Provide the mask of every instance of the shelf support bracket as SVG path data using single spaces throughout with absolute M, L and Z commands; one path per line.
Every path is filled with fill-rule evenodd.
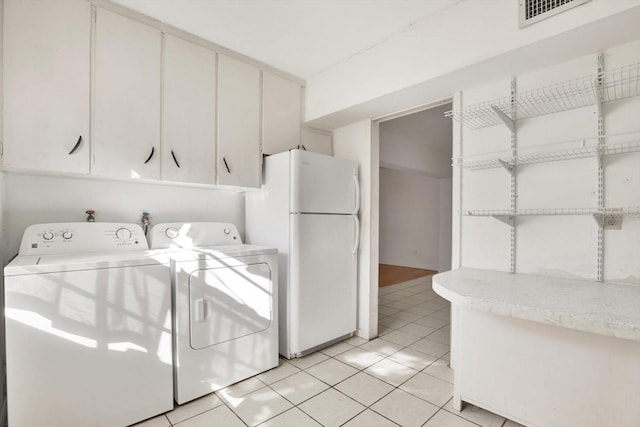
M 506 169 L 510 174 L 510 209 L 511 215 L 507 218 L 507 222 L 510 226 L 510 272 L 516 273 L 516 232 L 515 213 L 517 210 L 517 181 L 515 171 L 517 160 L 517 136 L 516 131 L 517 109 L 518 104 L 517 102 L 516 79 L 512 77 L 510 88 L 510 117 L 505 114 L 501 111 L 495 111 L 504 122 L 510 130 L 510 144 L 512 160 L 512 164 Z
M 510 227 L 514 227 L 515 225 L 515 217 L 512 215 L 492 215 L 493 217 L 494 218 L 510 226 Z
M 596 154 L 597 158 L 598 166 L 598 170 L 602 170 L 603 166 L 603 159 L 604 157 L 603 148 L 599 145 L 597 148 Z
M 604 163 L 602 157 L 602 151 L 605 145 L 605 128 L 603 110 L 605 77 L 604 70 L 604 54 L 599 52 L 597 61 L 596 95 L 597 101 L 596 108 L 597 112 L 598 146 L 597 195 L 598 207 L 600 211 L 599 226 L 597 232 L 597 281 L 604 281 L 604 262 L 605 252 L 604 229 L 620 229 L 621 217 L 615 218 L 605 212 L 605 184 Z
M 596 222 L 598 226 L 603 226 L 604 216 L 604 214 L 600 213 L 593 213 L 592 216 Z
M 512 176 L 514 176 L 515 170 L 515 168 L 513 164 L 507 161 L 500 159 L 498 159 L 498 161 L 503 168 Z
M 514 120 L 513 120 L 499 108 L 495 106 L 491 106 L 491 107 L 503 123 L 507 126 L 511 133 L 513 133 L 515 127 Z

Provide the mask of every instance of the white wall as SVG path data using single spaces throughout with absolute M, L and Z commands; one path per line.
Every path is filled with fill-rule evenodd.
M 3 206 L 5 242 L 1 251 L 5 265 L 11 257 L 17 253 L 24 229 L 34 223 L 86 221 L 85 210 L 92 209 L 96 211 L 96 220 L 103 222 L 120 222 L 139 223 L 142 211 L 151 212 L 152 225 L 162 222 L 181 221 L 221 221 L 235 223 L 242 234 L 244 231 L 244 194 L 235 192 L 202 188 L 131 182 L 123 182 L 85 178 L 74 178 L 59 176 L 16 173 L 5 173 L 5 197 Z
M 382 121 L 380 125 L 380 166 L 402 170 L 409 170 L 430 176 L 442 178 L 451 176 L 452 138 L 452 125 L 450 120 L 444 117 L 445 112 L 451 109 L 452 103 L 445 103 L 421 111 L 388 120 Z
M 597 277 L 597 223 L 591 215 L 576 216 L 534 216 L 518 217 L 516 221 L 516 272 L 593 279 Z M 517 168 L 517 208 L 591 208 L 597 206 L 597 158 L 591 158 L 526 165 Z M 461 239 L 460 260 L 462 266 L 509 271 L 509 226 L 491 217 L 462 216 L 460 231 Z M 544 150 L 557 150 L 559 141 L 597 137 L 597 118 L 595 105 L 569 111 L 520 121 L 517 126 L 517 145 L 522 149 L 542 144 L 554 144 Z M 604 230 L 604 279 L 640 283 L 640 217 L 624 217 L 621 230 Z M 461 197 L 461 212 L 480 209 L 509 209 L 509 175 L 503 168 L 484 170 L 461 170 L 461 182 L 455 182 L 454 194 Z M 640 207 L 640 168 L 640 153 L 604 157 L 605 207 Z M 597 72 L 597 57 L 595 53 L 528 74 L 517 75 L 516 80 L 517 91 L 523 91 Z M 510 136 L 505 126 L 499 125 L 475 130 L 461 127 L 458 150 L 467 157 L 509 148 Z M 603 112 L 605 132 L 609 135 L 640 131 L 637 119 L 640 115 L 640 97 L 636 96 L 625 100 L 606 104 Z M 606 50 L 604 54 L 605 70 L 640 62 L 640 41 Z M 465 91 L 461 95 L 463 107 L 509 94 L 510 81 L 506 81 Z
M 303 127 L 301 130 L 301 143 L 307 150 L 328 155 L 332 155 L 333 150 L 332 143 L 332 135 L 330 132 L 317 129 Z
M 397 265 L 424 269 L 439 270 L 440 222 L 440 179 L 413 172 L 399 171 L 380 167 L 380 249 L 379 262 L 383 264 Z
M 0 307 L 3 307 L 2 316 L 0 316 L 0 362 L 1 366 L 0 377 L 0 385 L 2 392 L 3 399 L 6 398 L 5 389 L 5 379 L 6 365 L 4 325 L 4 274 L 0 274 L 0 289 L 2 290 L 0 293 Z M 4 172 L 0 171 L 0 247 L 6 247 L 5 237 L 6 235 L 6 229 L 4 223 L 4 211 L 6 207 L 5 188 L 5 176 Z M 2 417 L 0 417 L 0 423 L 4 425 L 4 416 L 6 415 L 3 401 Z M 4 257 L 0 255 L 0 261 L 4 261 Z M 0 263 L 0 264 L 4 268 L 5 262 Z
M 440 272 L 447 271 L 452 269 L 452 182 L 452 178 L 441 178 L 439 181 L 439 196 L 440 194 L 439 206 L 440 210 L 439 215 L 439 230 L 438 267 L 436 270 Z
M 436 178 L 451 176 L 451 154 L 449 146 L 449 152 L 428 145 L 425 140 L 430 136 L 428 134 L 422 135 L 418 135 L 411 139 L 404 137 L 386 129 L 384 122 L 380 127 L 380 162 L 381 166 L 392 169 L 405 170 L 419 173 Z M 451 124 L 449 120 L 442 117 L 442 122 L 449 128 L 448 142 L 450 147 L 451 142 Z
M 5 172 L 0 171 L 0 247 L 6 247 L 5 237 L 7 233 L 7 228 L 5 222 L 6 213 L 5 212 L 7 209 L 5 185 Z M 2 257 L 2 254 L 0 254 L 0 262 L 2 266 L 6 265 L 6 259 Z M 0 283 L 2 283 L 3 275 L 0 275 Z M 4 295 L 4 292 L 1 293 Z
M 306 87 L 305 119 L 311 126 L 334 128 L 369 117 L 375 117 L 445 98 L 461 89 L 480 85 L 544 67 L 601 49 L 640 38 L 640 0 L 596 0 L 523 29 L 518 28 L 518 2 L 513 0 L 460 1 L 461 2 L 362 52 L 308 80 Z
M 378 128 L 369 119 L 335 130 L 333 136 L 333 151 L 335 157 L 353 160 L 358 162 L 361 188 L 361 208 L 358 216 L 360 220 L 360 245 L 358 253 L 358 308 L 357 335 L 367 339 L 377 336 L 378 300 L 377 288 L 378 284 L 378 212 L 379 172 L 377 167 L 379 160 Z

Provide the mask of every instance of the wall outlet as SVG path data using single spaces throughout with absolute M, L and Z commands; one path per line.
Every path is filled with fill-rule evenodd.
M 611 230 L 621 230 L 622 222 L 622 217 L 621 215 L 617 215 L 609 214 L 610 215 L 605 215 L 604 220 L 604 229 Z

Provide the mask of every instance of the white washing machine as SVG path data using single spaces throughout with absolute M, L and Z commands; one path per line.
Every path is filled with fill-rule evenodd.
M 170 254 L 174 307 L 173 312 L 174 396 L 177 403 L 181 404 L 278 366 L 277 249 L 243 244 L 235 225 L 225 223 L 166 223 L 155 225 L 149 234 L 151 249 L 163 249 Z
M 83 223 L 38 224 L 28 227 L 24 233 L 18 256 L 5 269 L 5 301 L 8 423 L 11 427 L 56 426 L 125 426 L 173 409 L 170 274 L 166 264 L 149 256 L 147 241 L 141 228 L 137 224 Z

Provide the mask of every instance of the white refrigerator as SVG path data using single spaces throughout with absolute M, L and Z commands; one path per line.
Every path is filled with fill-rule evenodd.
M 246 192 L 246 243 L 278 247 L 279 289 L 279 353 L 289 359 L 301 356 L 353 334 L 356 329 L 357 303 L 357 256 L 359 241 L 359 223 L 357 215 L 360 197 L 357 162 L 299 150 L 292 150 L 265 158 L 262 190 Z

